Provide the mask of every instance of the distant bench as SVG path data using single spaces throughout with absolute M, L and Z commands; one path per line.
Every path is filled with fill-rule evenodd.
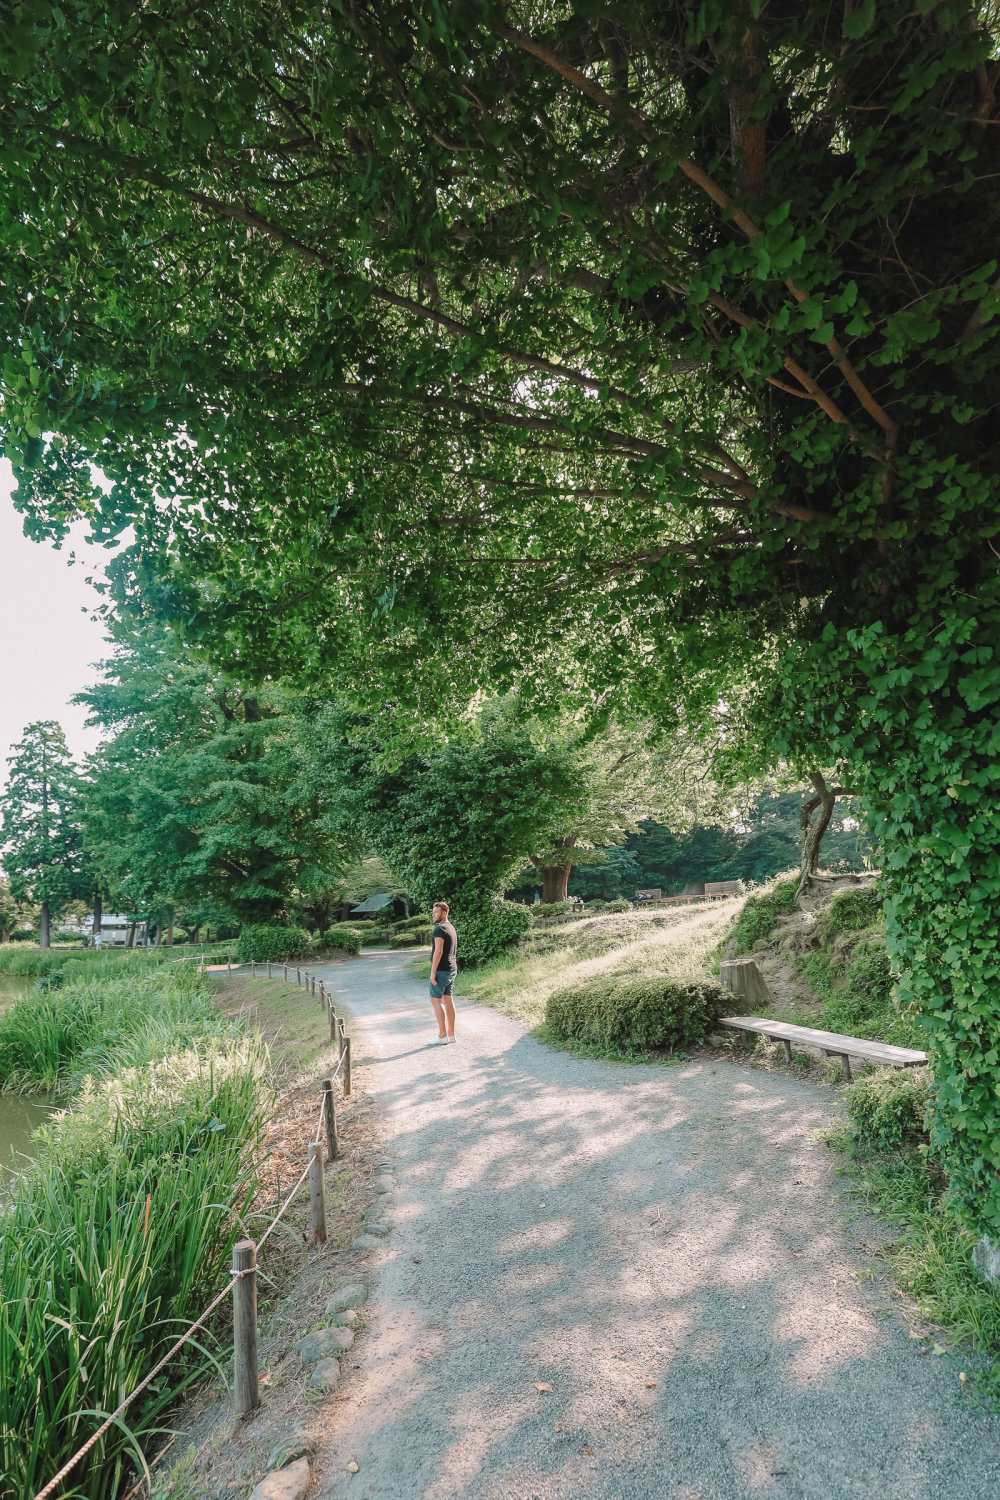
M 787 1059 L 791 1061 L 793 1043 L 819 1050 L 829 1057 L 839 1057 L 844 1075 L 849 1082 L 852 1076 L 850 1062 L 851 1057 L 867 1062 L 896 1068 L 922 1066 L 927 1063 L 927 1055 L 921 1051 L 754 1016 L 728 1016 L 719 1019 L 717 1024 L 720 1028 L 766 1036 L 769 1040 L 782 1041 Z

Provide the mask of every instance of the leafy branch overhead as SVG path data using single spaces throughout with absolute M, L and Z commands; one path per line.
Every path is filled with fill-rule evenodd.
M 295 676 L 365 706 L 407 703 L 441 716 L 476 690 L 516 687 L 539 704 L 596 699 L 667 731 L 739 702 L 747 767 L 841 765 L 877 823 L 901 996 L 921 1014 L 936 1067 L 935 1140 L 969 1222 L 1000 1237 L 997 899 L 1000 586 L 998 579 L 1000 100 L 996 7 L 990 1 L 692 5 L 403 1 L 113 9 L 84 0 L 70 10 L 42 0 L 5 32 L 0 116 L 0 370 L 3 436 L 31 533 L 59 535 L 82 513 L 105 541 L 135 535 L 112 568 L 108 606 L 174 620 L 242 674 Z

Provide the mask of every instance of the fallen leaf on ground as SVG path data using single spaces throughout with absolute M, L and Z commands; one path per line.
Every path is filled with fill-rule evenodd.
M 539 1392 L 549 1392 L 553 1389 L 550 1383 L 543 1381 L 535 1381 L 534 1383 L 535 1389 Z
M 360 1466 L 356 1459 L 352 1459 L 347 1462 L 346 1468 L 349 1473 L 355 1474 L 359 1472 Z
M 588 1456 L 593 1456 L 594 1451 L 591 1445 L 585 1444 L 581 1449 L 581 1454 Z
M 959 1380 L 960 1384 L 965 1385 L 968 1380 L 968 1376 L 966 1371 L 960 1371 L 959 1374 Z
M 654 1389 L 657 1385 L 657 1381 L 654 1379 L 648 1379 L 644 1382 L 646 1389 Z

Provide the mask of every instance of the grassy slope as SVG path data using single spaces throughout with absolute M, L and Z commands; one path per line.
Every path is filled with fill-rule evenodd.
M 713 954 L 742 903 L 741 897 L 682 907 L 602 915 L 572 921 L 535 931 L 513 957 L 506 957 L 482 969 L 462 973 L 458 984 L 462 996 L 488 1004 L 534 1028 L 544 1022 L 546 1000 L 554 990 L 603 975 L 664 974 L 680 980 L 705 978 Z

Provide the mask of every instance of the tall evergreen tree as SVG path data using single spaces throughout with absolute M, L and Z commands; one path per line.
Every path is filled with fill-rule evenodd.
M 81 826 L 80 778 L 68 748 L 62 727 L 54 720 L 29 723 L 8 760 L 8 780 L 0 801 L 0 842 L 3 848 L 3 862 L 14 901 L 33 901 L 40 905 L 39 940 L 41 948 L 49 948 L 52 919 L 71 901 L 83 893 L 83 856 Z
M 275 689 L 249 689 L 233 677 L 179 650 L 171 634 L 158 626 L 121 627 L 114 656 L 103 664 L 103 680 L 79 697 L 109 737 L 91 760 L 85 820 L 88 850 L 115 898 L 154 914 L 169 928 L 173 906 L 183 903 L 201 916 L 252 921 L 281 919 L 298 893 L 322 888 L 339 869 L 339 845 L 321 789 L 311 773 L 313 745 L 309 719 L 287 695 Z

